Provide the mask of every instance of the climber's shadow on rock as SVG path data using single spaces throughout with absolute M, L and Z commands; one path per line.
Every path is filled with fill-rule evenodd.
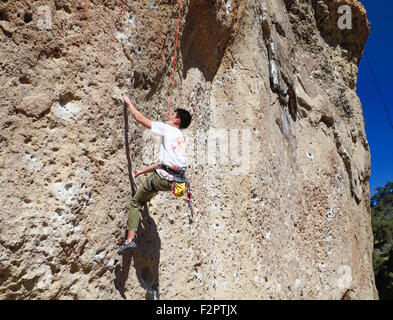
M 145 298 L 148 300 L 159 300 L 159 269 L 160 255 L 161 241 L 158 235 L 157 227 L 153 219 L 149 216 L 147 206 L 145 205 L 142 215 L 141 222 L 139 227 L 137 240 L 138 248 L 136 249 L 128 249 L 122 256 L 122 261 L 121 266 L 117 265 L 115 269 L 115 274 L 116 278 L 114 282 L 116 288 L 124 299 L 126 299 L 125 290 L 125 284 L 128 278 L 132 259 L 133 260 L 137 278 L 142 288 L 146 290 Z
M 115 267 L 115 278 L 114 283 L 121 296 L 126 300 L 125 290 L 125 286 L 129 273 L 132 259 L 134 261 L 134 265 L 139 283 L 146 291 L 146 300 L 159 299 L 159 269 L 161 242 L 157 230 L 157 226 L 151 217 L 146 204 L 142 213 L 142 218 L 138 230 L 136 242 L 139 248 L 126 250 L 122 257 L 122 264 Z M 132 196 L 134 196 L 136 189 L 136 185 L 133 178 L 132 171 L 132 165 L 129 151 L 128 136 L 128 116 L 126 106 L 124 106 L 125 140 L 126 154 L 128 166 L 128 173 L 130 181 Z
M 157 226 L 153 219 L 149 215 L 147 205 L 145 205 L 142 216 L 141 223 L 138 230 L 138 247 L 133 254 L 135 268 L 137 277 L 141 286 L 146 290 L 146 294 L 145 298 L 148 300 L 159 300 L 159 267 L 161 243 L 157 230 Z

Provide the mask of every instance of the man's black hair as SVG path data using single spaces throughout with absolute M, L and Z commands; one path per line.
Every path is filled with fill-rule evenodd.
M 190 125 L 192 118 L 190 113 L 186 110 L 179 108 L 178 108 L 173 112 L 177 112 L 177 117 L 175 118 L 180 118 L 180 122 L 179 126 L 181 129 L 185 129 L 186 128 Z

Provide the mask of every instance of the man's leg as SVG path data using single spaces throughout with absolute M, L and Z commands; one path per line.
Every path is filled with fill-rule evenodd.
M 154 172 L 152 180 L 153 185 L 155 190 L 160 191 L 167 191 L 171 190 L 173 186 L 173 182 L 167 180 L 162 178 L 157 174 L 159 173 Z
M 149 201 L 150 201 L 153 196 L 158 192 L 153 190 L 150 183 L 150 176 L 154 174 L 152 173 L 145 179 L 143 183 L 138 189 L 131 201 L 128 217 L 127 227 L 128 233 L 127 242 L 132 241 L 138 228 L 139 223 L 140 219 L 140 215 L 144 204 Z
M 167 191 L 171 190 L 172 186 L 172 182 L 161 178 L 156 172 L 154 172 L 148 176 L 138 190 L 131 201 L 131 206 L 129 212 L 127 226 L 128 232 L 127 239 L 125 243 L 118 252 L 120 254 L 123 252 L 134 238 L 139 225 L 140 215 L 143 205 L 148 201 L 159 191 Z M 131 243 L 132 247 L 135 247 L 135 243 Z

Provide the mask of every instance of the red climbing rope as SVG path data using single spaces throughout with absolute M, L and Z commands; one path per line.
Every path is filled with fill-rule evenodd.
M 177 48 L 178 38 L 180 25 L 181 11 L 182 4 L 182 0 L 180 0 L 179 12 L 178 19 L 177 33 L 176 37 L 175 50 L 174 56 L 173 67 L 172 77 L 171 84 L 170 96 L 169 105 L 168 118 L 169 120 L 171 105 L 172 98 L 173 86 L 174 79 L 175 67 L 176 60 Z

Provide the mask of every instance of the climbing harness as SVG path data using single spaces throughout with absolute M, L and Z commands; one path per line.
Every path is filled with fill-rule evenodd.
M 169 120 L 171 105 L 173 88 L 174 77 L 175 69 L 176 58 L 177 50 L 178 38 L 180 25 L 181 11 L 182 4 L 182 0 L 180 0 L 179 12 L 178 19 L 177 32 L 175 44 L 175 49 L 173 65 L 172 78 L 171 83 L 170 96 L 169 103 L 168 118 Z
M 185 169 L 180 169 L 162 164 L 161 164 L 159 168 L 162 169 L 173 176 L 174 181 L 173 182 L 172 194 L 173 194 L 177 197 L 181 197 L 185 195 L 186 197 L 185 201 L 186 201 L 190 210 L 192 218 L 197 216 L 197 212 L 194 207 L 191 200 L 192 195 L 190 185 L 188 180 L 185 176 Z
M 162 169 L 173 176 L 175 181 L 179 183 L 184 183 L 186 178 L 185 179 L 185 174 L 186 170 L 185 169 L 181 169 L 174 167 L 169 166 L 164 164 L 160 164 L 159 169 Z

